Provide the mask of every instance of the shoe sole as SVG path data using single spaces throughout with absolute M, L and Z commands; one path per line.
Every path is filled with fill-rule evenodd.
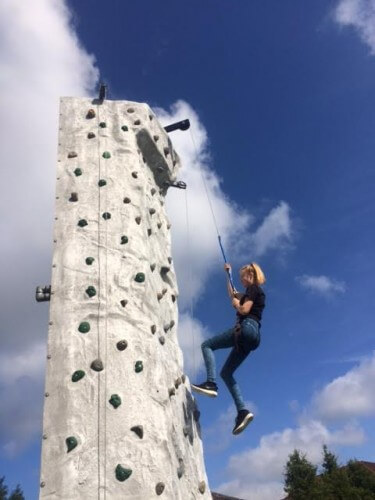
M 236 435 L 240 434 L 249 424 L 253 419 L 254 417 L 255 416 L 251 413 L 249 413 L 244 419 L 242 423 L 235 429 L 233 430 L 233 434 Z
M 217 391 L 207 389 L 203 389 L 200 387 L 196 386 L 192 384 L 191 386 L 194 392 L 195 392 L 211 397 L 217 397 Z

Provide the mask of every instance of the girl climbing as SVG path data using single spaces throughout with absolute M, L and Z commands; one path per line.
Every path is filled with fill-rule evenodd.
M 216 397 L 218 392 L 216 381 L 216 371 L 214 350 L 233 347 L 220 373 L 232 396 L 238 412 L 232 433 L 236 435 L 243 431 L 253 418 L 253 414 L 246 409 L 238 384 L 233 377 L 233 373 L 253 350 L 257 349 L 260 343 L 260 328 L 263 310 L 265 306 L 265 295 L 260 285 L 265 282 L 265 277 L 261 269 L 255 262 L 244 266 L 240 270 L 240 280 L 245 289 L 245 293 L 238 293 L 233 284 L 230 264 L 225 263 L 224 269 L 226 270 L 228 277 L 227 285 L 232 304 L 236 311 L 237 320 L 235 326 L 221 334 L 204 341 L 201 346 L 207 373 L 207 381 L 198 385 L 192 384 L 192 389 L 196 392 L 212 397 Z

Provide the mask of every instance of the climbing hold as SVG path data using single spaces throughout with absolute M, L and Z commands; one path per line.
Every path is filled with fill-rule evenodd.
M 176 389 L 178 389 L 178 388 L 182 383 L 182 381 L 180 377 L 176 379 L 175 384 L 174 384 Z
M 156 189 L 154 188 L 151 189 L 151 193 L 152 197 L 156 192 Z
M 121 404 L 121 397 L 116 394 L 112 394 L 110 399 L 109 402 L 116 410 Z
M 165 274 L 169 272 L 170 271 L 170 267 L 166 266 L 162 266 L 160 272 L 162 273 L 160 274 Z
M 133 173 L 132 171 L 132 177 L 134 178 L 138 178 L 138 174 L 135 170 Z
M 93 370 L 99 372 L 103 370 L 104 368 L 103 362 L 98 358 L 99 359 L 95 359 L 90 365 Z
M 139 226 L 141 222 L 141 217 L 139 216 L 135 218 L 135 219 L 136 222 Z
M 110 219 L 111 218 L 111 214 L 107 212 L 106 212 L 102 214 L 103 219 L 106 220 Z
M 153 138 L 156 143 L 159 139 L 159 136 L 158 135 L 154 135 Z
M 152 264 L 151 263 L 150 268 L 152 272 L 155 270 L 156 266 L 156 264 Z
M 74 171 L 74 173 L 77 177 L 78 176 L 82 175 L 82 170 L 80 168 L 76 168 Z
M 98 183 L 99 187 L 102 187 L 106 185 L 107 184 L 106 180 L 102 179 L 100 179 Z
M 87 322 L 81 322 L 78 328 L 78 330 L 82 333 L 88 333 L 90 330 L 90 324 Z
M 137 425 L 139 426 L 134 426 L 130 429 L 141 439 L 143 439 L 144 432 L 143 431 L 143 426 L 141 425 Z
M 134 121 L 134 125 L 138 126 L 139 124 L 140 126 L 141 122 L 138 118 L 138 120 Z
M 87 265 L 92 265 L 92 263 L 93 263 L 95 259 L 92 257 L 87 257 L 85 261 Z
M 160 336 L 159 339 L 160 344 L 163 345 L 165 344 L 165 338 L 164 336 Z
M 149 228 L 148 230 L 147 228 L 147 232 L 148 236 L 151 236 L 152 232 L 153 231 Z
M 170 397 L 175 395 L 176 391 L 174 387 L 172 388 L 170 388 L 168 392 L 169 392 L 169 395 Z
M 149 211 L 150 215 L 152 215 L 156 213 L 156 210 L 154 208 L 150 208 Z
M 95 133 L 91 132 L 89 132 L 87 136 L 89 139 L 95 138 L 95 136 L 96 138 Z
M 170 151 L 168 147 L 165 147 L 164 150 L 164 155 L 167 157 L 169 155 Z
M 87 226 L 88 224 L 86 220 L 85 219 L 81 219 L 80 221 L 79 219 L 78 226 L 83 227 Z
M 149 115 L 149 120 L 152 121 L 153 120 L 153 116 L 151 115 Z
M 119 341 L 116 345 L 117 349 L 120 351 L 122 351 L 126 349 L 128 345 L 127 341 L 126 340 L 123 340 Z
M 51 355 L 49 353 L 47 356 L 47 359 L 51 359 Z
M 169 325 L 169 328 L 172 329 L 175 324 L 175 321 L 173 320 L 172 319 Z
M 96 295 L 96 291 L 95 287 L 91 286 L 89 286 L 86 290 L 87 295 L 90 297 L 92 297 Z
M 157 330 L 156 325 L 152 325 L 151 328 L 152 335 L 153 334 L 157 333 L 156 332 L 156 328 Z
M 158 301 L 160 301 L 161 300 L 163 296 L 162 293 L 158 293 L 157 296 Z
M 45 441 L 47 439 L 47 435 L 45 434 L 44 433 L 42 437 Z
M 169 222 L 167 225 L 167 229 L 169 230 L 171 228 L 171 224 Z
M 198 422 L 200 417 L 200 412 L 196 407 L 193 412 L 193 416 L 195 421 Z
M 120 302 L 123 308 L 124 307 L 127 305 L 128 301 L 126 300 L 121 300 Z
M 95 117 L 96 115 L 94 109 L 89 109 L 86 116 L 87 119 L 91 119 Z
M 135 372 L 137 373 L 141 373 L 139 372 L 143 371 L 143 362 L 141 361 L 137 361 L 135 364 Z
M 106 128 L 106 123 L 104 122 L 100 122 L 99 125 L 99 127 L 104 128 Z
M 128 243 L 128 237 L 126 236 L 121 236 L 121 244 L 125 244 Z
M 72 436 L 70 436 L 65 440 L 66 442 L 67 447 L 67 451 L 68 453 L 74 449 L 78 444 L 78 442 L 76 438 Z
M 177 469 L 177 475 L 179 479 L 182 477 L 185 471 L 185 467 L 182 459 L 180 457 L 179 459 L 179 467 Z
M 163 492 L 165 488 L 165 484 L 162 482 L 158 482 L 155 488 L 155 490 L 157 495 L 161 495 Z
M 124 125 L 120 128 L 124 131 L 128 131 L 128 127 L 125 125 Z
M 145 274 L 140 272 L 141 273 L 137 273 L 135 277 L 135 281 L 139 283 L 143 283 L 145 280 Z
M 42 488 L 45 486 L 45 482 L 41 482 L 40 485 L 41 489 Z
M 198 488 L 200 493 L 203 494 L 205 493 L 206 486 L 205 481 L 201 481 L 199 484 Z
M 166 324 L 163 329 L 164 329 L 164 332 L 167 333 L 170 328 L 170 325 L 168 324 Z
M 45 397 L 49 397 L 49 393 L 47 391 L 45 394 Z
M 168 261 L 171 265 L 172 261 L 172 258 L 170 257 L 168 257 Z
M 104 157 L 102 158 L 108 159 L 112 156 L 111 155 L 110 153 L 106 151 L 107 152 L 104 152 L 102 156 Z
M 185 383 L 186 379 L 186 375 L 184 374 L 183 373 L 181 377 L 182 383 Z
M 68 158 L 74 158 L 78 156 L 79 155 L 75 152 L 73 151 L 68 153 Z
M 80 380 L 85 376 L 85 372 L 82 370 L 78 370 L 74 372 L 71 379 L 73 381 L 71 382 L 76 382 Z
M 119 464 L 118 464 L 115 470 L 115 473 L 117 480 L 122 482 L 126 480 L 131 476 L 133 470 L 124 468 Z
M 126 197 L 125 197 L 123 201 L 126 205 L 127 204 L 131 202 L 130 198 Z
M 173 294 L 171 294 L 172 302 L 174 303 L 176 300 L 176 296 Z
M 159 230 L 162 226 L 162 223 L 158 222 L 160 223 L 157 223 L 157 226 Z
M 167 292 L 167 290 L 165 287 L 162 291 L 162 295 L 164 296 Z
M 78 194 L 74 192 L 72 193 L 71 194 L 71 195 L 69 199 L 70 202 L 77 202 L 78 200 Z
M 183 429 L 183 433 L 185 437 L 189 434 L 189 429 L 186 425 Z
M 133 113 L 134 112 L 134 108 L 128 108 L 127 111 L 129 113 Z

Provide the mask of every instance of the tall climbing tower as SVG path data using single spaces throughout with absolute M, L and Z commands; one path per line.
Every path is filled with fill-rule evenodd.
M 211 499 L 205 471 L 199 424 L 199 413 L 183 370 L 183 360 L 177 337 L 178 320 L 177 301 L 178 292 L 171 253 L 170 226 L 164 207 L 164 200 L 169 186 L 175 182 L 179 159 L 166 132 L 158 122 L 148 105 L 133 102 L 104 100 L 103 96 L 97 100 L 70 98 L 61 98 L 52 276 L 51 289 L 37 290 L 38 301 L 50 298 L 50 307 L 43 429 L 40 498 L 72 500 L 117 499 L 148 500 L 159 497 L 172 500 Z

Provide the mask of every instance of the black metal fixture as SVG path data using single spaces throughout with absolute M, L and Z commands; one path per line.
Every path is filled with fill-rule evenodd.
M 175 130 L 180 130 L 184 131 L 189 129 L 190 125 L 190 123 L 189 119 L 186 119 L 179 122 L 174 123 L 165 127 L 164 126 L 164 130 L 168 133 L 171 132 Z
M 182 181 L 174 182 L 167 181 L 163 184 L 167 187 L 173 187 L 181 189 L 186 189 L 187 186 L 185 182 Z

